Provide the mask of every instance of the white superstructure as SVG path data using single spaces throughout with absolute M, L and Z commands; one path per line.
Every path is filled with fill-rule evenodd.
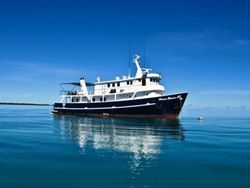
M 64 103 L 86 103 L 107 102 L 125 100 L 132 100 L 142 98 L 146 98 L 162 96 L 165 90 L 163 86 L 160 83 L 161 78 L 160 74 L 156 73 L 150 73 L 151 69 L 141 68 L 139 61 L 140 56 L 136 55 L 133 61 L 135 64 L 137 69 L 135 77 L 125 76 L 120 77 L 116 77 L 115 80 L 105 81 L 100 81 L 99 77 L 96 82 L 92 83 L 85 82 L 84 78 L 81 78 L 79 83 L 67 83 L 80 86 L 80 90 L 74 91 L 65 91 L 65 93 L 62 97 L 61 102 Z

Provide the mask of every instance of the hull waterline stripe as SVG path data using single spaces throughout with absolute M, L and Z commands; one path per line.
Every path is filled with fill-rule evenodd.
M 122 106 L 118 107 L 114 106 L 110 107 L 106 107 L 90 108 L 83 107 L 81 108 L 73 108 L 61 107 L 63 108 L 59 107 L 56 107 L 54 108 L 55 110 L 60 109 L 75 110 L 95 110 L 110 109 L 116 109 L 131 108 L 139 107 L 148 106 L 152 106 L 157 104 L 155 103 L 148 103 L 140 105 Z

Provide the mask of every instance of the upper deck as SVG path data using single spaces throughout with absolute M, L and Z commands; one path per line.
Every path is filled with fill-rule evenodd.
M 140 78 L 128 78 L 112 80 L 113 81 L 96 82 L 94 83 L 94 87 L 93 94 L 96 95 L 104 94 L 105 95 L 113 93 L 122 93 L 135 92 L 142 91 L 159 90 L 164 91 L 164 87 L 160 84 L 160 75 L 154 74 L 148 74 Z

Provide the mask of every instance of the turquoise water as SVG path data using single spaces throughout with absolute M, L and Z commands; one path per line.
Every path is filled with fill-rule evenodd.
M 208 118 L 200 122 L 193 118 L 184 117 L 178 121 L 134 119 L 89 118 L 66 116 L 56 116 L 49 114 L 49 107 L 34 107 L 0 106 L 0 188 L 21 187 L 72 187 L 193 187 L 249 187 L 250 181 L 250 118 Z

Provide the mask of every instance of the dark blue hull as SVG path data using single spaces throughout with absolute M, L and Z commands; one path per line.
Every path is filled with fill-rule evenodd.
M 124 101 L 103 102 L 87 103 L 55 103 L 53 113 L 57 114 L 66 115 L 79 115 L 86 116 L 90 115 L 99 116 L 105 116 L 136 117 L 147 117 L 158 118 L 156 117 L 163 118 L 178 118 L 179 114 L 186 99 L 188 93 L 180 93 L 176 94 L 168 95 L 143 99 L 128 100 Z

